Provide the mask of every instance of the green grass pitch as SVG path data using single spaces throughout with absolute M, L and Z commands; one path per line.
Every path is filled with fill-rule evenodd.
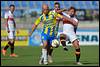
M 75 63 L 75 59 L 74 48 L 70 46 L 68 46 L 68 50 L 69 49 L 67 52 L 63 50 L 62 46 L 58 47 L 60 48 L 55 48 L 53 52 L 53 63 L 46 65 L 39 65 L 39 63 L 38 63 L 40 58 L 41 52 L 41 47 L 33 46 L 20 47 L 18 46 L 19 47 L 15 47 L 15 53 L 19 55 L 19 57 L 15 58 L 13 58 L 9 56 L 10 52 L 10 49 L 8 49 L 8 51 L 6 55 L 7 56 L 3 56 L 1 53 L 1 66 L 77 66 Z M 81 66 L 99 66 L 99 46 L 83 46 L 79 47 L 81 48 L 81 56 L 80 61 L 84 64 Z

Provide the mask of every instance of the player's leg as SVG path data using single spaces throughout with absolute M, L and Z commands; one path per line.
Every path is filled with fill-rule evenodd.
M 11 53 L 10 56 L 12 57 L 16 57 L 19 56 L 14 53 L 14 49 L 15 37 L 15 32 L 13 31 L 14 32 L 10 32 L 9 36 L 10 44 Z
M 5 56 L 6 55 L 6 51 L 8 48 L 10 44 L 10 42 L 9 40 L 7 44 L 2 50 L 2 54 Z
M 74 31 L 76 34 L 77 27 L 74 27 Z M 72 43 L 71 42 L 68 38 L 68 44 Z
M 44 58 L 44 62 L 43 60 L 44 64 L 48 64 L 48 60 L 47 53 L 47 45 L 48 47 L 47 43 L 48 45 L 47 41 L 43 40 L 43 44 L 42 53 Z
M 48 55 L 48 62 L 51 63 L 53 62 L 52 58 L 52 54 L 53 50 L 52 46 L 48 46 L 48 51 L 47 49 Z
M 54 38 L 56 37 L 50 37 L 49 41 L 48 54 L 48 62 L 51 63 L 53 62 L 52 58 L 53 48 L 51 45 L 52 44 L 52 40 L 56 39 Z
M 40 64 L 45 63 L 43 64 L 48 64 L 48 60 L 47 53 L 47 45 L 48 47 L 47 36 L 44 34 L 42 34 L 42 42 L 43 44 L 42 49 L 42 53 L 39 63 Z
M 11 42 L 10 47 L 11 52 L 10 56 L 13 57 L 17 57 L 17 56 L 14 52 L 14 41 L 15 43 L 14 39 L 11 39 L 10 42 Z
M 67 34 L 69 37 L 69 38 L 71 41 L 75 49 L 76 61 L 77 64 L 80 65 L 81 65 L 80 60 L 80 49 L 79 42 L 76 35 L 74 31 L 69 31 L 69 33 Z
M 65 51 L 68 51 L 66 44 L 66 35 L 64 34 L 60 34 L 60 41 Z
M 48 50 L 48 55 L 51 56 L 52 56 L 53 48 L 51 45 Z
M 2 49 L 2 52 L 4 56 L 6 55 L 6 51 L 11 44 L 11 42 L 10 38 L 11 32 L 9 32 L 8 35 L 8 42 L 6 46 Z
M 44 64 L 42 63 L 47 64 L 48 64 L 48 63 L 47 59 L 48 61 L 47 53 L 47 41 L 43 40 L 42 52 L 41 57 L 39 63 L 40 64 Z
M 79 41 L 77 39 L 72 42 L 72 43 L 75 49 L 76 61 L 76 62 L 78 65 L 82 65 L 80 62 L 80 50 Z

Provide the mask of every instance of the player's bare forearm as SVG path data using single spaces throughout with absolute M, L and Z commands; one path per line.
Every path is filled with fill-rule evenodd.
M 69 21 L 72 25 L 76 26 L 78 22 L 77 22 L 71 18 L 70 18 L 66 16 L 67 17 L 63 16 L 63 18 Z
M 35 29 L 36 29 L 37 25 L 33 24 L 31 33 L 28 35 L 31 36 Z
M 60 9 L 62 10 L 58 10 L 57 13 L 60 13 L 64 11 L 67 11 L 67 9 Z

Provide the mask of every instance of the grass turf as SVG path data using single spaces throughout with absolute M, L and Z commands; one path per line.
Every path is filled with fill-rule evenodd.
M 68 49 L 68 51 L 64 51 L 62 47 L 60 46 L 59 48 L 55 48 L 53 52 L 53 63 L 46 65 L 39 65 L 39 63 L 38 63 L 40 58 L 41 52 L 41 47 L 33 46 L 28 46 L 24 47 L 15 47 L 15 53 L 19 55 L 19 57 L 14 58 L 9 56 L 10 52 L 10 49 L 8 49 L 6 56 L 3 56 L 1 53 L 1 66 L 77 66 L 75 63 L 75 59 L 74 48 L 70 46 L 68 46 L 69 51 Z M 79 47 L 81 48 L 81 56 L 80 61 L 84 64 L 81 66 L 99 66 L 99 46 L 83 46 Z

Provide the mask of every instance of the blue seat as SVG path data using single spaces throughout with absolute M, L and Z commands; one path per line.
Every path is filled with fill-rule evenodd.
M 54 1 L 50 1 L 50 5 L 54 6 Z
M 91 1 L 92 5 L 97 5 L 95 6 L 99 5 L 99 2 L 98 1 L 92 1 L 92 3 Z
M 7 1 L 7 5 L 9 6 L 9 5 L 13 4 L 13 1 Z
M 53 9 L 54 9 L 54 1 L 50 1 L 50 8 Z
M 70 5 L 69 1 L 64 1 L 64 5 L 66 9 L 67 7 L 67 10 L 70 6 Z
M 6 11 L 7 10 L 1 10 L 2 16 L 3 19 Z
M 20 1 L 14 1 L 15 6 L 19 8 L 20 6 Z
M 35 3 L 37 8 L 41 8 L 42 6 L 42 2 L 40 1 L 36 1 Z
M 99 9 L 99 2 L 97 1 L 93 1 L 91 2 L 93 9 Z
M 15 17 L 20 17 L 21 15 L 21 14 L 20 10 L 16 10 L 14 13 Z
M 28 5 L 27 1 L 21 1 L 21 5 L 23 8 L 28 7 Z
M 77 7 L 76 6 L 75 1 L 71 1 L 71 6 Z
M 43 4 L 48 4 L 49 5 L 48 1 L 42 1 Z
M 5 8 L 6 6 L 5 1 L 1 1 L 1 8 Z
M 75 2 L 75 7 L 76 9 L 80 9 L 80 7 L 78 1 Z M 83 5 L 83 7 L 84 7 L 84 6 Z
M 86 10 L 87 9 L 92 9 L 92 7 L 90 3 L 90 1 L 85 1 Z
M 34 6 L 34 1 L 29 1 L 29 3 L 28 4 L 30 8 L 33 8 Z
M 67 1 L 68 4 L 69 2 L 69 7 L 73 6 L 71 5 L 71 1 Z
M 63 8 L 64 8 L 64 3 L 61 1 L 57 1 L 60 3 L 60 7 Z
M 88 7 L 85 6 L 85 2 L 83 1 L 78 1 L 78 6 L 79 8 L 77 9 L 86 9 Z

